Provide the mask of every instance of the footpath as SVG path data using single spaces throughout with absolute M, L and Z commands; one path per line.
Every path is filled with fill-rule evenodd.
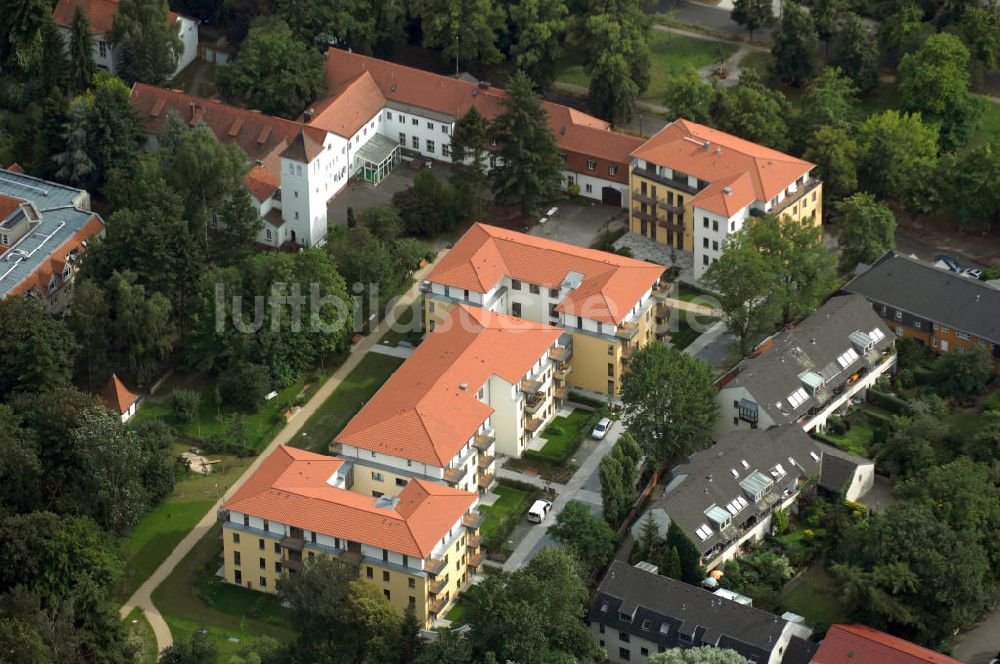
M 353 346 L 348 357 L 304 406 L 299 410 L 231 487 L 211 508 L 154 572 L 135 592 L 120 609 L 122 620 L 136 608 L 141 609 L 153 630 L 159 653 L 173 644 L 173 639 L 167 623 L 151 599 L 153 590 L 163 582 L 180 562 L 207 533 L 216 520 L 216 514 L 223 504 L 259 467 L 263 462 L 279 445 L 288 443 L 298 432 L 311 415 L 316 411 L 337 388 L 346 377 L 377 344 L 378 340 L 389 330 L 389 319 L 382 321 L 374 330 Z M 397 312 L 413 303 L 419 296 L 419 286 L 443 252 L 436 257 L 435 261 L 414 273 L 414 284 L 400 299 L 395 308 Z

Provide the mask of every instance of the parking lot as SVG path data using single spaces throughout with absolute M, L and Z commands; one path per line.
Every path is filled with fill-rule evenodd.
M 594 201 L 594 203 L 566 203 L 558 205 L 558 212 L 544 223 L 535 224 L 529 232 L 534 235 L 579 246 L 589 247 L 594 243 L 602 229 L 612 223 L 624 225 L 626 221 L 626 213 L 625 209 L 606 206 Z
M 345 225 L 347 221 L 347 209 L 352 207 L 356 215 L 368 207 L 391 203 L 393 195 L 410 187 L 414 179 L 421 169 L 412 166 L 423 162 L 403 162 L 398 166 L 376 186 L 358 179 L 352 179 L 344 190 L 327 203 L 329 224 Z M 432 161 L 432 169 L 436 176 L 443 180 L 447 180 L 449 169 L 444 162 Z

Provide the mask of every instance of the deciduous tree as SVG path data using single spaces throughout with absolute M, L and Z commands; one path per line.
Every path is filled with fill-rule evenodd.
M 824 200 L 835 201 L 856 191 L 858 186 L 857 165 L 859 154 L 858 145 L 846 128 L 836 126 L 824 125 L 817 128 L 803 154 L 803 158 L 817 165 L 818 174 L 824 184 Z
M 564 0 L 520 0 L 508 7 L 511 45 L 510 49 L 511 63 L 515 70 L 524 71 L 535 83 L 541 91 L 547 91 L 551 86 L 554 79 L 556 62 L 562 51 L 562 44 L 566 36 L 568 11 Z
M 859 150 L 858 172 L 860 188 L 882 199 L 902 203 L 911 214 L 927 213 L 936 207 L 937 195 L 933 177 L 928 177 L 936 171 L 938 150 L 936 129 L 922 121 L 920 114 L 907 114 L 889 110 L 869 117 L 858 129 L 857 138 Z
M 590 76 L 590 106 L 595 113 L 613 123 L 626 122 L 631 119 L 635 100 L 649 86 L 650 72 L 649 32 L 651 23 L 638 0 L 592 0 L 589 5 L 580 38 L 582 44 L 602 44 L 602 49 L 586 48 L 584 65 Z
M 115 13 L 111 37 L 111 41 L 121 57 L 120 74 L 129 82 L 139 81 L 154 85 L 162 85 L 173 75 L 179 57 L 183 51 L 183 45 L 177 33 L 177 26 L 170 18 L 170 10 L 167 0 L 121 0 Z
M 774 71 L 779 80 L 799 87 L 815 75 L 818 36 L 812 16 L 799 5 L 794 2 L 785 2 L 781 22 L 773 37 L 774 43 L 772 50 Z
M 500 62 L 502 55 L 497 46 L 498 32 L 504 21 L 504 9 L 493 0 L 413 0 L 412 11 L 420 20 L 424 48 L 440 48 L 444 57 L 450 62 L 456 62 L 456 67 L 479 67 Z
M 716 97 L 711 111 L 717 128 L 751 141 L 763 144 L 776 149 L 784 149 L 788 142 L 788 127 L 785 119 L 791 115 L 787 99 L 780 91 L 771 89 L 764 85 L 756 71 L 752 69 L 744 69 L 736 86 L 723 89 Z
M 682 70 L 670 76 L 666 87 L 667 91 L 663 100 L 664 105 L 669 109 L 669 119 L 683 118 L 698 123 L 712 125 L 712 105 L 717 92 L 713 85 L 703 80 L 694 67 L 688 66 Z
M 646 661 L 650 664 L 746 664 L 747 660 L 734 650 L 726 648 L 720 648 L 704 646 L 693 648 L 673 648 L 662 653 L 652 654 Z
M 0 338 L 0 356 L 3 360 L 0 364 L 0 402 L 6 402 L 13 393 L 45 391 L 70 383 L 76 350 L 76 345 L 63 320 L 50 314 L 44 305 L 35 300 L 17 296 L 13 296 L 0 300 L 0 330 L 4 331 Z
M 874 89 L 878 83 L 878 51 L 872 47 L 871 37 L 861 17 L 853 13 L 849 13 L 842 23 L 830 61 L 830 65 L 838 68 L 849 78 L 860 91 L 867 92 Z
M 771 0 L 734 0 L 731 16 L 733 21 L 748 29 L 751 42 L 755 30 L 768 24 L 774 19 Z
M 583 565 L 593 568 L 604 568 L 614 555 L 617 538 L 616 534 L 606 522 L 593 514 L 585 504 L 579 501 L 570 500 L 556 518 L 555 524 L 548 530 L 553 539 L 569 549 Z
M 995 186 L 1000 180 L 1000 142 L 990 141 L 958 154 L 948 155 L 942 159 L 941 171 L 948 174 L 949 184 L 944 193 L 947 205 L 953 211 L 960 226 L 973 231 L 986 232 L 1000 224 L 1000 187 Z
M 835 207 L 838 217 L 838 243 L 842 251 L 840 260 L 841 270 L 845 272 L 850 271 L 858 262 L 871 263 L 895 246 L 896 219 L 890 208 L 886 205 L 877 201 L 872 195 L 865 193 L 857 193 L 839 202 Z

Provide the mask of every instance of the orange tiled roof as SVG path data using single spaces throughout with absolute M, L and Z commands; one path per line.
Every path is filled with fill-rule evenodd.
M 313 453 L 281 445 L 267 457 L 258 469 L 225 504 L 226 508 L 276 522 L 425 559 L 451 527 L 475 504 L 476 495 L 442 485 L 417 479 L 411 480 L 398 496 L 398 503 L 392 507 L 377 506 L 374 498 L 331 486 L 327 481 L 344 463 L 343 459 Z
M 313 108 L 313 115 L 310 124 L 348 139 L 352 138 L 360 129 L 384 107 L 386 101 L 370 72 L 366 71 L 349 81 L 344 82 L 336 89 L 330 89 L 330 97 Z
M 119 4 L 118 0 L 59 0 L 53 12 L 53 20 L 59 27 L 71 28 L 73 21 L 76 5 L 82 5 L 90 22 L 92 35 L 107 35 L 112 31 L 114 15 L 117 11 Z M 176 12 L 170 11 L 167 16 L 171 25 L 180 17 Z
M 556 310 L 594 320 L 617 324 L 626 317 L 645 292 L 652 287 L 665 270 L 663 266 L 596 250 L 576 246 L 478 223 L 473 225 L 440 261 L 427 278 L 433 282 L 479 292 L 488 292 L 505 276 L 550 288 L 559 288 L 569 272 L 577 272 L 584 275 L 581 285 L 567 296 Z
M 10 289 L 9 294 L 22 294 L 34 289 L 47 300 L 49 296 L 47 287 L 53 275 L 61 275 L 65 263 L 62 258 L 75 251 L 82 253 L 85 249 L 84 242 L 104 231 L 104 222 L 99 216 L 93 215 L 74 235 L 50 253 L 50 259 L 43 262 L 32 272 Z
M 192 127 L 202 123 L 211 129 L 222 143 L 238 145 L 246 154 L 250 160 L 259 162 L 278 177 L 280 173 L 280 157 L 283 151 L 293 143 L 302 130 L 312 140 L 322 145 L 326 135 L 324 131 L 296 122 L 229 105 L 214 99 L 204 99 L 175 91 L 136 82 L 132 89 L 129 102 L 150 135 L 160 136 L 164 132 L 168 115 L 172 111 Z
M 432 332 L 335 439 L 342 443 L 444 468 L 494 410 L 477 398 L 476 392 L 493 374 L 515 384 L 547 351 L 562 333 L 562 329 L 458 304 L 446 320 Z
M 958 660 L 864 625 L 847 625 L 840 624 L 831 626 L 810 664 L 961 664 Z
M 102 400 L 110 409 L 116 412 L 120 415 L 126 413 L 131 406 L 138 400 L 138 396 L 128 390 L 116 374 L 112 374 L 102 393 Z
M 502 99 L 506 93 L 501 89 L 481 86 L 473 83 L 338 49 L 332 48 L 327 51 L 325 74 L 327 87 L 334 99 L 321 109 L 312 124 L 335 126 L 334 121 L 327 119 L 317 122 L 330 107 L 337 106 L 337 117 L 352 118 L 339 130 L 329 129 L 335 133 L 348 132 L 352 135 L 371 117 L 377 95 L 366 80 L 369 76 L 383 99 L 441 113 L 454 118 L 462 117 L 473 105 L 489 120 L 503 113 Z M 562 150 L 567 151 L 567 164 L 572 171 L 585 171 L 587 157 L 613 162 L 619 166 L 616 176 L 609 176 L 606 165 L 598 163 L 597 168 L 603 178 L 628 182 L 627 166 L 630 162 L 630 153 L 644 143 L 642 139 L 611 131 L 607 122 L 560 104 L 544 102 L 550 125 Z M 583 157 L 574 160 L 575 154 Z
M 19 209 L 24 200 L 14 197 L 0 194 L 0 222 Z
M 243 178 L 243 182 L 253 196 L 261 203 L 265 201 L 273 195 L 280 187 L 280 179 L 276 174 L 259 164 L 257 164 L 249 169 Z
M 725 209 L 737 204 L 737 211 L 755 200 L 768 201 L 776 196 L 790 184 L 813 168 L 814 164 L 691 121 L 680 119 L 670 124 L 631 153 L 635 157 L 662 166 L 674 169 L 711 183 L 744 174 L 749 175 L 753 198 L 738 198 L 734 195 L 732 201 L 724 204 L 715 191 L 706 194 L 704 190 L 692 198 L 689 203 L 719 214 L 725 214 Z
M 24 174 L 25 172 L 19 163 L 13 162 L 5 169 L 10 172 L 18 174 Z

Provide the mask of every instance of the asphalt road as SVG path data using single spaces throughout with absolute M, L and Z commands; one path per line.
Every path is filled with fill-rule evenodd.
M 745 40 L 749 36 L 747 31 L 731 19 L 729 10 L 724 8 L 685 0 L 656 0 L 647 7 L 647 12 L 653 14 L 662 13 L 672 15 L 676 20 L 688 23 L 698 24 L 716 32 L 730 34 Z M 754 31 L 754 40 L 768 40 L 771 32 L 766 28 L 760 28 Z

